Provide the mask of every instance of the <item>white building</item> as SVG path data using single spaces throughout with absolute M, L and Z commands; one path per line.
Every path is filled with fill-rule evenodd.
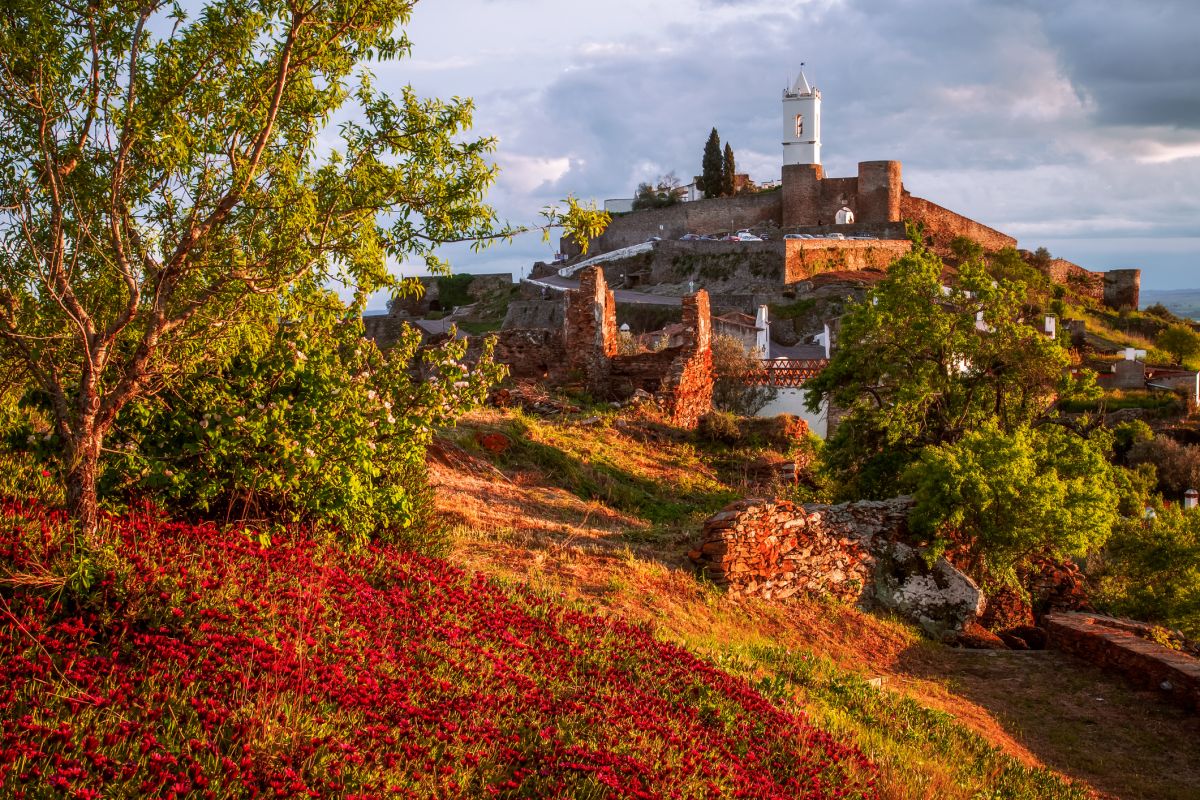
M 819 90 L 811 86 L 802 69 L 794 84 L 783 92 L 783 165 L 821 164 L 820 119 L 821 95 Z

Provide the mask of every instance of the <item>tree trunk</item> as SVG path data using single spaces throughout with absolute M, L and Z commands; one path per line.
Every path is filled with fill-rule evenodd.
M 67 484 L 67 504 L 68 512 L 84 532 L 89 534 L 95 531 L 98 524 L 98 505 L 96 485 L 101 444 L 102 440 L 100 434 L 93 432 L 79 437 L 72 447 L 69 454 Z

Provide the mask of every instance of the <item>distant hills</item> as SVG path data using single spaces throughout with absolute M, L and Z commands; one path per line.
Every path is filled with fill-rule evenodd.
M 1140 293 L 1140 305 L 1142 310 L 1159 302 L 1178 316 L 1200 321 L 1200 289 L 1157 290 L 1147 289 L 1142 289 Z

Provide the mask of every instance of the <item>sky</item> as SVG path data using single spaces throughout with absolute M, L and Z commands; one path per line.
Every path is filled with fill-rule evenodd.
M 759 182 L 780 178 L 781 93 L 801 68 L 822 94 L 823 160 L 827 176 L 854 176 L 859 160 L 901 160 L 907 190 L 1015 236 L 1023 248 L 1042 247 L 1093 270 L 1141 267 L 1144 288 L 1200 288 L 1200 1 L 1166 0 L 1133 3 L 1102 0 L 830 0 L 763 2 L 753 0 L 422 0 L 406 29 L 413 45 L 412 57 L 373 67 L 379 87 L 411 85 L 421 95 L 475 99 L 475 133 L 499 139 L 495 159 L 502 172 L 488 197 L 503 218 L 515 223 L 536 222 L 539 210 L 572 194 L 584 200 L 631 197 L 638 183 L 672 171 L 685 181 L 698 172 L 704 142 L 714 125 L 734 150 L 738 168 Z M 474 254 L 461 247 L 445 251 L 457 272 L 522 272 L 557 249 L 533 233 Z

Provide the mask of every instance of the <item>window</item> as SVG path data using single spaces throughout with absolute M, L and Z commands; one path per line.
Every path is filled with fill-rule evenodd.
M 798 113 L 795 118 L 795 134 L 796 138 L 801 138 L 804 132 L 803 115 Z

